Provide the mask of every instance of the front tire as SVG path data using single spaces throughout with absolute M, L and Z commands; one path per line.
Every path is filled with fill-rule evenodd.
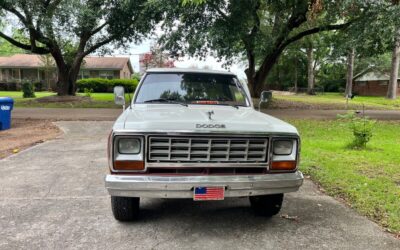
M 262 216 L 267 217 L 271 217 L 279 213 L 280 210 L 282 205 L 284 195 L 282 194 L 272 194 L 272 195 L 250 196 L 249 198 L 251 206 L 256 214 Z
M 139 212 L 140 197 L 123 197 L 111 196 L 111 205 L 113 214 L 115 219 L 119 221 L 132 221 L 138 218 Z

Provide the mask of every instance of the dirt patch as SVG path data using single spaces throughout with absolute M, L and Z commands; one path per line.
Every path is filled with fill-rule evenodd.
M 46 96 L 48 97 L 44 97 L 33 99 L 35 100 L 31 100 L 28 102 L 43 103 L 80 103 L 91 102 L 91 98 L 90 97 L 82 96 Z
M 61 134 L 60 129 L 49 120 L 18 119 L 12 119 L 12 128 L 8 130 L 0 131 L 0 159 L 12 154 L 17 153 L 22 150 L 34 145 L 54 138 Z

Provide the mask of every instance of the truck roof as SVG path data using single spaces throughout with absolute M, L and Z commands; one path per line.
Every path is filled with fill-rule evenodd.
M 153 69 L 149 69 L 145 72 L 150 73 L 197 73 L 214 74 L 218 74 L 231 75 L 235 76 L 236 75 L 232 72 L 225 71 L 219 70 L 198 69 L 182 68 L 151 68 Z

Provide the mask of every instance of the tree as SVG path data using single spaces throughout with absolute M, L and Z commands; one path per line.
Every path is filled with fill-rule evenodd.
M 315 82 L 314 75 L 314 56 L 313 45 L 311 41 L 306 49 L 307 57 L 307 79 L 308 83 L 307 88 L 307 93 L 309 94 L 313 94 L 314 88 L 314 80 Z
M 337 39 L 343 41 L 339 47 L 348 53 L 350 51 L 348 62 L 348 70 L 350 71 L 352 68 L 350 64 L 353 63 L 351 59 L 353 48 L 358 53 L 353 56 L 353 59 L 355 57 L 360 60 L 364 57 L 368 58 L 375 57 L 375 59 L 379 60 L 382 58 L 377 55 L 382 55 L 389 51 L 392 51 L 392 57 L 391 76 L 388 88 L 387 97 L 391 99 L 396 99 L 399 61 L 400 41 L 400 31 L 398 27 L 400 26 L 400 21 L 398 17 L 400 10 L 399 0 L 383 0 L 381 1 L 377 1 L 373 8 L 369 9 L 369 15 L 375 17 L 366 22 L 360 22 L 355 25 L 342 34 L 344 39 Z M 349 78 L 346 90 L 346 95 L 351 93 L 350 79 Z M 378 64 L 379 68 L 383 69 L 382 64 Z M 352 75 L 352 72 L 348 72 L 348 76 Z
M 161 12 L 156 8 L 151 7 L 151 1 L 139 0 L 126 1 L 120 0 L 0 0 L 0 14 L 13 17 L 19 22 L 14 24 L 23 31 L 26 39 L 16 39 L 0 31 L 0 36 L 16 47 L 37 54 L 51 54 L 57 67 L 58 79 L 58 95 L 75 95 L 75 83 L 85 56 L 97 51 L 107 44 L 113 44 L 123 46 L 132 41 L 138 41 L 152 30 L 161 17 Z
M 15 54 L 17 54 L 23 52 L 23 50 L 16 47 L 12 45 L 5 40 L 4 39 L 0 39 L 0 56 L 9 56 Z
M 24 52 L 25 51 L 21 49 L 17 47 L 16 47 L 11 44 L 6 40 L 0 37 L 0 56 L 8 56 Z M 13 38 L 18 38 L 20 35 L 18 31 L 17 30 L 13 30 L 12 35 Z M 0 20 L 0 24 L 1 30 L 4 30 L 4 25 Z
M 392 99 L 396 99 L 397 97 L 398 79 L 399 71 L 400 51 L 400 29 L 398 29 L 393 49 L 392 56 L 392 62 L 390 74 L 390 78 L 388 86 L 387 98 Z
M 352 47 L 349 51 L 347 58 L 347 68 L 346 85 L 345 94 L 346 98 L 349 98 L 352 94 L 353 77 L 354 73 L 354 65 L 355 53 L 355 49 L 353 48 Z
M 41 68 L 43 71 L 45 75 L 46 83 L 46 90 L 50 90 L 51 88 L 51 83 L 50 83 L 52 76 L 54 73 L 55 64 L 53 59 L 50 54 L 40 55 L 40 59 L 42 63 L 42 67 Z
M 195 4 L 189 3 L 182 6 L 173 1 L 168 2 L 175 7 L 167 7 L 167 18 L 163 25 L 166 34 L 159 40 L 166 48 L 174 52 L 178 51 L 202 58 L 211 51 L 215 52 L 215 56 L 230 63 L 244 55 L 249 66 L 245 71 L 252 96 L 258 97 L 264 86 L 265 81 L 282 52 L 291 44 L 306 36 L 320 32 L 347 28 L 355 22 L 364 18 L 369 2 L 361 1 L 325 1 L 323 6 L 321 0 L 273 1 L 250 0 L 246 1 L 232 0 L 228 1 L 210 0 Z
M 392 99 L 394 99 L 393 100 L 397 98 L 397 88 L 399 87 L 398 80 L 399 67 L 400 55 L 400 27 L 399 29 L 397 25 L 395 29 L 395 34 L 393 50 L 392 55 L 392 62 L 390 74 L 390 78 L 388 86 L 387 98 Z M 391 0 L 393 6 L 394 6 L 397 10 L 400 5 L 400 0 Z M 394 18 L 398 19 L 397 16 Z
M 158 68 L 173 68 L 174 66 L 174 59 L 172 58 L 166 53 L 158 46 L 153 46 L 150 52 L 141 55 L 139 61 L 141 65 L 141 67 L 143 66 L 145 70 L 155 67 Z
M 281 55 L 277 62 L 273 67 L 271 71 L 266 80 L 268 84 L 268 88 L 275 89 L 284 90 L 288 89 L 292 91 L 297 92 L 299 87 L 306 87 L 307 83 L 307 60 L 306 55 L 299 43 L 294 43 L 289 46 Z

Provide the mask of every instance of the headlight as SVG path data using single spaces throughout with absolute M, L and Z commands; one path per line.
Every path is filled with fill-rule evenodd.
M 274 155 L 289 155 L 292 153 L 293 147 L 293 141 L 291 140 L 275 140 L 273 143 L 273 151 Z
M 141 149 L 141 143 L 139 139 L 129 138 L 120 138 L 118 141 L 118 152 L 121 154 L 139 154 Z

